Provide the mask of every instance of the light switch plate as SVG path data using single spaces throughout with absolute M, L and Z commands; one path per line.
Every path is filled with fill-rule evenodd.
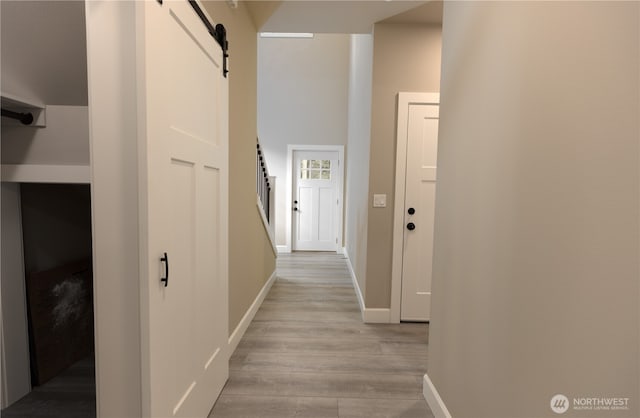
M 385 194 L 374 194 L 373 197 L 373 207 L 377 207 L 382 208 L 386 207 L 386 201 L 387 195 Z

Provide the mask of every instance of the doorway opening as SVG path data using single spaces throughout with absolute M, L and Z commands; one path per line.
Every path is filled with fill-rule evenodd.
M 2 396 L 9 405 L 1 411 L 4 417 L 25 417 L 42 413 L 43 407 L 60 416 L 95 416 L 96 393 L 94 355 L 94 330 L 91 205 L 90 185 L 84 184 L 2 183 L 3 210 L 2 214 L 3 244 L 3 292 L 8 291 L 9 295 L 3 297 L 3 311 L 11 310 L 11 315 L 3 315 L 3 339 L 13 339 L 4 347 L 3 360 L 7 362 L 3 378 L 7 393 Z

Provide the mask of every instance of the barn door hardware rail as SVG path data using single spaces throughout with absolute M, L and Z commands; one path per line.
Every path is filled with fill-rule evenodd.
M 30 112 L 18 112 L 3 108 L 1 110 L 1 116 L 20 121 L 24 125 L 31 125 L 34 120 L 33 114 Z
M 218 43 L 221 46 L 223 54 L 223 74 L 225 78 L 229 72 L 227 68 L 227 60 L 229 56 L 228 51 L 228 42 L 226 36 L 226 30 L 223 24 L 218 24 L 214 27 L 202 10 L 198 4 L 196 0 L 189 0 L 190 5 L 191 5 L 211 35 Z

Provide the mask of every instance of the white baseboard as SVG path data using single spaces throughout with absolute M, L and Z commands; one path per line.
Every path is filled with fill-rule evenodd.
M 390 323 L 390 308 L 366 308 L 365 302 L 357 278 L 347 251 L 344 248 L 343 252 L 345 256 L 350 274 L 357 297 L 362 315 L 363 323 Z
M 274 271 L 256 297 L 254 301 L 232 333 L 228 340 L 229 356 L 231 356 L 237 347 L 240 341 L 244 335 L 247 329 L 261 305 L 276 279 L 276 271 Z
M 365 308 L 363 316 L 365 323 L 391 323 L 390 318 L 390 308 Z
M 435 417 L 436 418 L 452 418 L 447 408 L 427 374 L 425 374 L 423 380 L 423 395 Z
M 286 245 L 278 245 L 276 246 L 278 254 L 279 253 L 291 253 L 291 248 Z
M 365 307 L 364 299 L 356 277 L 355 271 L 354 270 L 348 253 L 345 248 L 344 254 L 350 274 L 350 275 L 359 305 L 362 316 L 363 322 L 366 322 L 364 317 Z

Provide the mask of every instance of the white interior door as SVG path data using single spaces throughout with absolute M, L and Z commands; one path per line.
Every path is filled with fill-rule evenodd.
M 338 152 L 330 151 L 295 151 L 293 157 L 293 200 L 292 204 L 293 212 L 293 250 L 324 251 L 335 251 L 338 245 L 337 226 L 339 199 L 338 193 L 339 179 L 338 171 L 339 157 Z
M 428 321 L 430 311 L 435 197 L 436 184 L 438 121 L 438 105 L 428 104 L 410 104 L 408 112 L 407 150 L 405 190 L 403 261 L 402 269 L 401 320 L 408 321 Z
M 141 166 L 146 167 L 141 186 L 144 198 L 141 203 L 142 251 L 148 260 L 141 275 L 148 278 L 142 288 L 143 415 L 154 417 L 206 417 L 228 377 L 227 328 L 227 221 L 228 95 L 227 82 L 222 73 L 222 51 L 186 0 L 166 1 L 137 2 L 140 44 L 145 45 L 139 63 L 144 81 L 141 87 L 143 119 L 142 128 Z

